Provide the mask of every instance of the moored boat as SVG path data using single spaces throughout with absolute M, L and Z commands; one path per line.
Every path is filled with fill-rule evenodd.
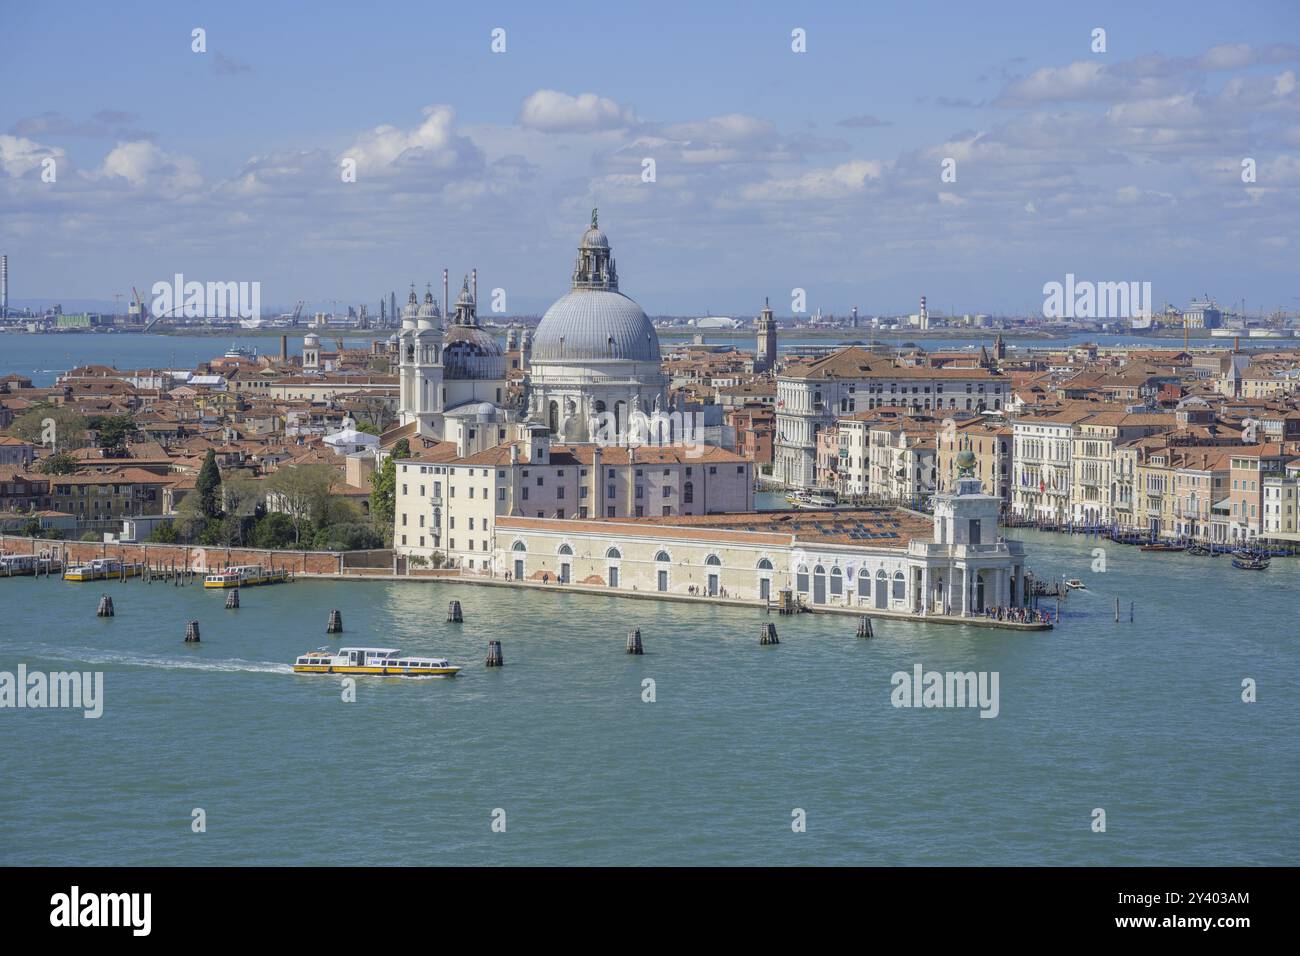
M 1065 582 L 1066 587 L 1071 590 L 1078 589 L 1086 590 L 1088 586 L 1078 579 L 1070 579 Z
M 295 673 L 345 674 L 412 677 L 419 676 L 454 676 L 463 668 L 450 664 L 448 659 L 413 655 L 403 655 L 398 649 L 366 647 L 346 647 L 335 650 L 324 648 L 300 655 L 292 666 Z
M 68 568 L 63 575 L 63 580 L 78 582 L 82 582 L 140 576 L 143 572 L 145 566 L 140 563 L 125 563 L 115 558 L 96 558 L 87 563 Z
M 223 589 L 278 583 L 282 583 L 289 580 L 289 572 L 285 570 L 270 570 L 259 564 L 249 565 L 231 566 L 219 571 L 207 574 L 204 579 L 204 587 Z
M 1186 550 L 1183 546 L 1174 544 L 1154 542 L 1140 546 L 1140 550 L 1144 552 L 1181 552 Z

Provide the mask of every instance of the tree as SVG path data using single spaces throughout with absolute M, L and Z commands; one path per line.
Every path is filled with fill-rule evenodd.
M 382 529 L 387 528 L 385 537 L 392 534 L 394 523 L 395 505 L 396 472 L 395 459 L 389 456 L 378 470 L 371 474 L 370 479 L 372 486 L 370 497 L 370 512 L 372 521 Z
M 228 546 L 243 545 L 245 541 L 245 531 L 261 507 L 263 498 L 263 483 L 245 475 L 234 474 L 227 477 L 222 484 L 223 511 L 225 515 L 222 527 L 223 538 Z
M 68 408 L 41 403 L 16 419 L 9 428 L 9 434 L 20 439 L 60 450 L 80 447 L 85 444 L 87 421 L 83 416 Z
M 313 547 L 320 550 L 343 551 L 376 549 L 384 547 L 384 539 L 374 528 L 362 522 L 341 522 L 317 530 L 313 540 Z
M 312 522 L 326 516 L 330 492 L 340 477 L 338 471 L 329 465 L 313 464 L 281 467 L 266 479 L 268 509 L 286 514 L 293 524 L 295 545 L 301 542 L 303 532 Z
M 174 544 L 179 541 L 179 535 L 172 522 L 158 523 L 154 528 L 149 536 L 148 540 L 153 543 Z
M 40 521 L 37 517 L 33 516 L 27 519 L 20 530 L 19 535 L 27 537 L 38 538 L 42 536 L 42 526 Z
M 66 452 L 56 452 L 40 460 L 37 465 L 37 470 L 43 474 L 50 475 L 63 475 L 74 474 L 79 468 L 78 460 Z
M 296 534 L 296 530 L 292 521 L 287 515 L 276 512 L 268 514 L 257 522 L 253 535 L 253 545 L 260 549 L 284 549 L 294 542 Z
M 221 478 L 214 451 L 209 448 L 199 473 L 196 484 L 196 489 L 202 514 L 207 518 L 216 518 L 221 516 Z
M 130 415 L 117 415 L 113 416 L 102 416 L 92 421 L 92 427 L 97 431 L 99 447 L 104 451 L 106 457 L 125 457 L 127 450 L 127 440 L 135 431 L 134 423 Z

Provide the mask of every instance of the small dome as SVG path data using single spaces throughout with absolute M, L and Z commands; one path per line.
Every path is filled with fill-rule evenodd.
M 580 241 L 580 248 L 609 249 L 609 242 L 607 237 L 600 229 L 593 225 L 589 229 L 585 231 Z
M 448 328 L 444 338 L 443 363 L 445 367 L 445 378 L 449 380 L 498 380 L 506 378 L 506 372 L 504 354 L 495 336 L 483 328 L 473 325 L 453 325 Z

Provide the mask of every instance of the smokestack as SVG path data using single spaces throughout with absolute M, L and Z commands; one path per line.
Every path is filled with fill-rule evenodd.
M 9 296 L 8 295 L 8 259 L 7 254 L 0 256 L 0 317 L 7 316 Z
M 288 353 L 287 352 L 287 334 L 281 334 L 280 339 L 279 363 L 283 363 L 287 362 Z

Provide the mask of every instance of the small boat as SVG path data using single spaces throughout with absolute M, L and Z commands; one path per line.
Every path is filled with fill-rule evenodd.
M 834 494 L 818 493 L 803 491 L 798 491 L 786 496 L 787 500 L 797 508 L 808 510 L 820 510 L 833 508 L 837 502 Z
M 1197 556 L 1209 556 L 1212 552 L 1208 547 L 1198 544 L 1194 544 L 1186 548 L 1186 554 Z
M 63 580 L 79 582 L 135 577 L 143 573 L 144 565 L 140 563 L 125 563 L 117 559 L 107 558 L 96 558 L 85 564 L 72 567 L 64 572 Z
M 60 562 L 46 555 L 4 553 L 0 557 L 0 577 L 24 575 L 36 575 L 43 571 L 48 572 L 61 568 Z
M 231 566 L 221 571 L 207 574 L 204 579 L 204 587 L 223 589 L 287 582 L 290 578 L 287 570 L 270 570 L 257 563 L 253 565 Z
M 1232 567 L 1244 570 L 1267 570 L 1271 564 L 1267 558 L 1252 557 L 1246 557 L 1234 556 L 1232 559 Z
M 294 673 L 351 674 L 407 677 L 426 676 L 454 677 L 461 669 L 444 658 L 404 655 L 398 649 L 368 647 L 344 647 L 337 650 L 323 648 L 299 656 L 293 666 Z
M 1086 590 L 1088 586 L 1078 579 L 1070 579 L 1065 582 L 1067 589 L 1081 589 Z
M 1153 542 L 1141 546 L 1140 550 L 1144 552 L 1181 552 L 1185 550 L 1184 546 L 1174 544 Z

